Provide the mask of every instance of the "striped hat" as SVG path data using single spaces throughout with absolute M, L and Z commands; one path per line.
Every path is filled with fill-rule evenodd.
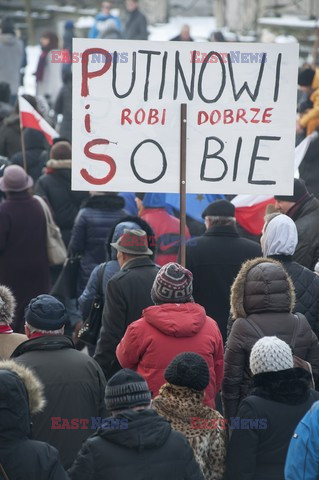
M 151 295 L 154 304 L 173 303 L 184 303 L 193 301 L 192 293 L 193 291 L 193 276 L 191 272 L 177 263 L 172 263 L 172 262 L 163 266 L 159 271 L 156 277 L 152 288 Z
M 133 370 L 125 368 L 113 375 L 108 382 L 105 391 L 105 402 L 107 410 L 113 411 L 130 409 L 130 408 L 138 406 L 146 406 L 150 404 L 151 400 L 151 393 L 148 387 L 148 385 L 144 378 Z

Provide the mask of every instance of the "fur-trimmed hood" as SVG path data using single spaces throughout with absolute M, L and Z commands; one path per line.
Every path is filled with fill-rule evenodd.
M 244 318 L 253 313 L 270 312 L 292 312 L 295 305 L 295 291 L 292 281 L 283 267 L 280 262 L 269 258 L 258 258 L 246 261 L 242 266 L 231 288 L 231 314 L 233 319 Z
M 31 370 L 11 360 L 0 361 L 0 440 L 5 439 L 5 440 L 30 436 L 31 430 L 31 415 L 35 414 L 41 411 L 45 405 L 45 401 L 43 393 L 44 389 L 42 384 Z
M 8 324 L 12 323 L 15 310 L 16 306 L 16 301 L 12 292 L 9 288 L 3 285 L 0 285 L 0 322 L 4 322 Z
M 71 169 L 72 167 L 72 160 L 61 160 L 51 159 L 47 161 L 46 166 L 46 167 L 54 170 L 67 169 Z

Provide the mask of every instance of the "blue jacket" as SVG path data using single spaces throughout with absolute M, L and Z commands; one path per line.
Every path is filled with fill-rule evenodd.
M 317 480 L 319 477 L 319 401 L 317 401 L 299 423 L 291 440 L 286 460 L 285 473 L 285 480 Z
M 114 224 L 118 222 L 126 213 L 124 209 L 124 202 L 123 198 L 112 194 L 110 195 L 99 195 L 90 197 L 85 203 L 84 208 L 81 209 L 76 217 L 69 246 L 70 251 L 74 254 L 80 254 L 81 258 L 77 287 L 78 295 L 82 293 L 95 266 L 105 261 L 105 242 Z
M 87 284 L 83 292 L 78 300 L 79 302 L 80 309 L 82 313 L 82 317 L 84 320 L 88 317 L 92 304 L 94 298 L 98 292 L 98 280 L 99 270 L 101 265 L 97 265 L 93 270 L 91 274 Z M 116 250 L 111 246 L 111 259 L 106 264 L 104 271 L 102 285 L 103 291 L 105 293 L 108 282 L 112 276 L 120 270 L 119 264 L 117 260 L 117 254 Z M 115 228 L 112 238 L 112 243 L 116 242 L 120 236 L 124 233 L 124 229 L 136 229 L 141 228 L 135 222 L 120 222 Z
M 117 27 L 120 32 L 122 31 L 122 26 L 120 18 L 112 15 L 106 15 L 102 13 L 100 13 L 96 15 L 94 23 L 89 32 L 88 37 L 91 38 L 97 38 L 99 37 L 101 32 L 99 28 L 98 27 L 99 23 L 102 23 L 109 19 L 111 19 L 115 21 Z

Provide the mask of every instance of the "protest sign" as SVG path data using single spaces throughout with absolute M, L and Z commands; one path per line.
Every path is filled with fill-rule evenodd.
M 76 190 L 163 192 L 173 193 L 180 192 L 181 104 L 187 104 L 186 162 L 187 193 L 291 194 L 293 187 L 298 44 L 248 44 L 226 43 L 162 42 L 113 40 L 75 39 L 73 49 L 73 143 L 72 188 Z

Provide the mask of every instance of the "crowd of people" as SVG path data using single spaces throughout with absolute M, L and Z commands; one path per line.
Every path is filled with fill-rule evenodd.
M 167 204 L 164 193 L 84 192 L 71 191 L 72 139 L 72 74 L 70 66 L 49 62 L 49 53 L 60 45 L 55 32 L 43 33 L 41 40 L 42 52 L 36 68 L 36 97 L 24 93 L 24 98 L 52 124 L 61 113 L 60 134 L 49 147 L 43 132 L 30 128 L 23 130 L 25 157 L 22 153 L 17 97 L 22 67 L 26 64 L 25 51 L 10 19 L 3 19 L 0 40 L 0 277 L 0 478 L 15 480 L 24 478 L 42 480 L 156 479 L 187 480 L 318 480 L 319 470 L 319 402 L 319 190 L 309 165 L 317 161 L 319 140 L 314 140 L 300 167 L 301 179 L 295 179 L 292 196 L 276 196 L 266 208 L 262 236 L 253 238 L 237 223 L 235 208 L 228 197 L 218 199 L 203 207 L 201 223 L 188 216 L 185 237 L 181 239 L 179 213 Z M 126 0 L 127 22 L 114 15 L 111 3 L 104 1 L 89 33 L 90 38 L 148 39 L 147 22 L 136 0 Z M 308 135 L 319 126 L 318 105 L 318 71 L 305 67 L 297 79 L 305 96 L 296 130 Z M 65 262 L 53 262 L 48 252 L 49 228 L 47 210 L 52 213 L 55 240 L 65 249 Z M 72 52 L 73 22 L 67 21 L 63 38 L 64 48 Z M 193 41 L 189 28 L 185 25 L 174 41 Z M 185 265 L 181 265 L 181 246 L 186 243 Z

